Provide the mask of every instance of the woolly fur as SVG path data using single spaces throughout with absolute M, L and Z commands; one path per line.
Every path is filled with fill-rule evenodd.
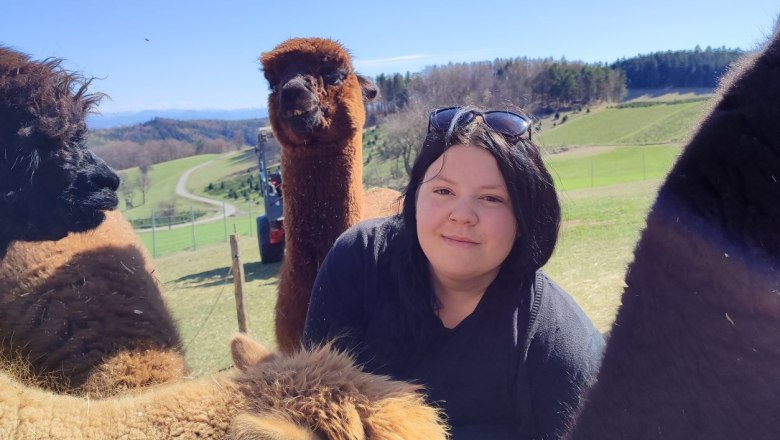
M 95 401 L 55 395 L 23 386 L 4 375 L 0 375 L 0 438 L 33 439 L 107 439 L 214 439 L 327 438 L 331 440 L 387 440 L 446 439 L 446 431 L 439 412 L 425 404 L 416 387 L 360 372 L 346 355 L 334 352 L 328 347 L 287 356 L 272 355 L 248 337 L 238 336 L 232 343 L 234 362 L 241 368 L 236 372 L 205 378 L 168 384 L 142 390 L 132 396 L 116 397 Z
M 118 212 L 108 212 L 106 220 L 95 230 L 83 233 L 73 233 L 58 241 L 26 242 L 13 242 L 0 262 L 0 353 L 9 360 L 16 359 L 29 362 L 33 375 L 46 377 L 43 383 L 56 390 L 100 396 L 132 388 L 170 381 L 185 374 L 184 358 L 179 335 L 162 297 L 160 282 L 155 278 L 151 259 L 128 222 Z

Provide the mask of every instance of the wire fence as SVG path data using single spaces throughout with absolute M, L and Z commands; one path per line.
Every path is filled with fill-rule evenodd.
M 252 237 L 256 236 L 256 217 L 262 212 L 253 212 L 250 205 L 248 212 L 228 215 L 227 210 L 223 205 L 222 212 L 215 215 L 214 211 L 207 213 L 199 212 L 191 208 L 188 215 L 178 214 L 174 216 L 157 216 L 152 210 L 152 217 L 133 220 L 133 224 L 142 226 L 135 228 L 142 241 L 154 258 L 179 252 L 197 250 L 200 246 L 221 242 L 229 242 L 229 234 L 235 234 Z

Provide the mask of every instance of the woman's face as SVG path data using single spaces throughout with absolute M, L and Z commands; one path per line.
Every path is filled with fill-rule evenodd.
M 483 278 L 490 282 L 495 278 L 501 265 L 512 249 L 517 233 L 517 224 L 505 181 L 493 156 L 483 148 L 466 145 L 456 145 L 451 147 L 429 167 L 417 194 L 416 207 L 417 232 L 422 249 L 428 260 L 434 277 L 443 282 L 472 282 Z

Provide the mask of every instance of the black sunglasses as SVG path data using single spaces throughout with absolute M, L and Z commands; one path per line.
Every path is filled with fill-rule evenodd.
M 453 118 L 461 111 L 460 115 L 455 127 L 457 127 L 467 124 L 474 120 L 477 116 L 481 116 L 486 125 L 505 136 L 512 138 L 517 138 L 529 130 L 529 138 L 530 134 L 529 128 L 532 123 L 528 118 L 514 112 L 498 110 L 484 112 L 477 110 L 468 110 L 461 113 L 462 107 L 450 107 L 433 110 L 430 114 L 428 128 L 428 132 L 436 131 L 441 132 L 446 132 L 452 123 Z

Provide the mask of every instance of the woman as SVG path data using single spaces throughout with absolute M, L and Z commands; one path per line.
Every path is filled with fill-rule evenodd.
M 502 111 L 483 112 L 473 108 L 446 108 L 431 112 L 427 137 L 413 167 L 400 216 L 363 222 L 342 234 L 320 268 L 313 290 L 303 340 L 308 346 L 336 338 L 336 346 L 352 351 L 368 371 L 424 384 L 431 401 L 443 406 L 455 438 L 549 438 L 561 432 L 581 392 L 596 372 L 605 341 L 570 296 L 539 271 L 554 249 L 560 221 L 560 209 L 552 180 L 528 132 L 530 120 L 519 114 Z

